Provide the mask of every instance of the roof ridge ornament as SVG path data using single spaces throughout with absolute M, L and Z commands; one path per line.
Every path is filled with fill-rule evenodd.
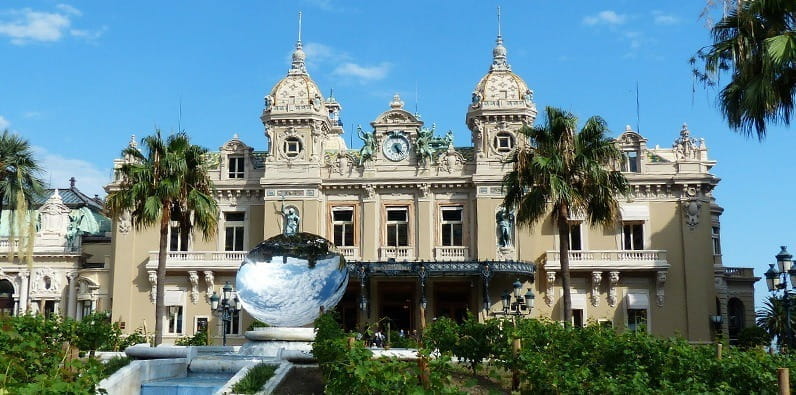
M 308 75 L 305 64 L 306 55 L 302 48 L 301 34 L 302 26 L 302 12 L 300 11 L 298 15 L 298 39 L 296 43 L 296 48 L 292 55 L 292 60 L 291 67 L 287 75 Z
M 501 13 L 500 6 L 497 7 L 498 31 L 496 42 L 496 45 L 493 50 L 493 61 L 489 71 L 510 71 L 511 68 L 507 61 L 507 51 L 503 44 L 503 41 L 501 31 Z

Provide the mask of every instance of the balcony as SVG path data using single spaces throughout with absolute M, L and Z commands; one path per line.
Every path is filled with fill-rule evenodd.
M 668 269 L 670 265 L 668 263 L 665 250 L 592 250 L 588 251 L 569 251 L 569 260 L 570 270 L 655 270 Z M 548 270 L 560 270 L 560 253 L 557 251 L 547 251 L 545 258 L 545 268 Z
M 240 266 L 248 252 L 244 251 L 169 251 L 167 254 L 167 270 L 237 270 Z M 158 251 L 149 251 L 149 260 L 146 265 L 147 270 L 155 270 L 158 266 Z
M 440 261 L 464 261 L 469 260 L 469 248 L 461 246 L 441 246 L 434 248 L 435 260 Z
M 348 261 L 357 261 L 361 260 L 359 253 L 359 248 L 354 246 L 338 246 L 337 249 L 345 258 Z
M 399 261 L 408 260 L 415 260 L 414 248 L 410 246 L 385 246 L 379 248 L 379 256 L 381 260 L 387 260 L 392 258 Z
M 756 281 L 760 278 L 755 277 L 753 268 L 737 267 L 724 267 L 723 270 L 724 276 L 727 280 L 746 281 Z

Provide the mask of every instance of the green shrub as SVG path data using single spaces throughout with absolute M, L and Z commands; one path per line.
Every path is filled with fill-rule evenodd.
M 131 359 L 127 357 L 113 357 L 106 362 L 104 366 L 104 370 L 103 372 L 106 377 L 111 375 L 120 369 L 128 365 L 131 361 Z
M 247 394 L 253 394 L 259 391 L 274 374 L 277 366 L 261 363 L 251 368 L 243 378 L 233 385 L 232 391 L 236 393 Z
M 118 323 L 111 323 L 111 312 L 95 312 L 81 319 L 76 326 L 76 344 L 82 351 L 89 351 L 93 357 L 95 350 L 108 351 L 117 351 L 121 343 L 121 331 Z
M 123 351 L 128 347 L 138 344 L 146 343 L 151 345 L 153 342 L 153 336 L 146 336 L 144 333 L 143 328 L 139 327 L 132 333 L 126 336 L 120 338 L 119 350 Z
M 757 326 L 743 328 L 738 335 L 738 346 L 744 349 L 754 348 L 760 346 L 770 346 L 772 340 L 770 335 L 764 328 Z
M 180 346 L 207 346 L 209 341 L 206 329 L 201 329 L 196 333 L 192 336 L 186 336 L 178 338 L 175 342 L 175 345 Z
M 254 328 L 262 328 L 269 327 L 271 326 L 266 323 L 258 320 L 254 320 L 247 328 L 248 329 L 245 330 L 250 331 L 254 330 Z

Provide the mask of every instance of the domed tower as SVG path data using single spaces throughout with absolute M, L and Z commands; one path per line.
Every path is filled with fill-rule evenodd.
M 300 25 L 299 20 L 299 37 L 292 55 L 292 62 L 286 77 L 277 82 L 265 99 L 265 106 L 261 117 L 269 143 L 268 152 L 268 162 L 272 164 L 271 168 L 276 171 L 281 163 L 290 166 L 302 164 L 317 168 L 321 163 L 325 144 L 339 149 L 343 128 L 339 120 L 340 104 L 332 98 L 325 101 L 319 88 L 307 72 L 305 63 L 306 55 L 302 48 Z
M 499 21 L 496 45 L 493 50 L 493 60 L 488 73 L 479 81 L 472 94 L 472 100 L 466 115 L 466 123 L 472 134 L 472 142 L 476 152 L 477 163 L 481 163 L 504 160 L 517 146 L 525 143 L 516 137 L 518 129 L 525 125 L 529 125 L 533 123 L 537 113 L 533 98 L 533 93 L 519 76 L 512 72 L 507 59 L 507 53 L 500 31 Z

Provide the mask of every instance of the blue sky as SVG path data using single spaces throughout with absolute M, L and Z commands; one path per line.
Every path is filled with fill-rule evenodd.
M 264 95 L 286 74 L 297 33 L 297 12 L 304 11 L 303 36 L 310 74 L 327 96 L 330 88 L 343 106 L 342 118 L 350 134 L 352 124 L 366 125 L 387 107 L 393 94 L 399 92 L 410 109 L 416 106 L 427 123 L 435 122 L 441 131 L 454 130 L 457 145 L 470 145 L 464 120 L 472 89 L 489 66 L 497 28 L 494 8 L 500 3 L 489 1 L 453 1 L 347 2 L 323 0 L 281 2 L 147 1 L 130 2 L 3 0 L 0 7 L 0 128 L 7 127 L 30 140 L 49 173 L 43 177 L 55 186 L 66 186 L 73 175 L 83 191 L 102 194 L 101 186 L 109 180 L 112 161 L 133 135 L 146 136 L 157 126 L 167 132 L 178 129 L 180 103 L 182 108 L 181 126 L 199 144 L 215 150 L 235 133 L 258 150 L 266 148 L 260 116 Z M 685 121 L 695 137 L 704 137 L 722 181 L 714 194 L 726 210 L 721 220 L 724 263 L 728 266 L 754 266 L 760 276 L 782 244 L 796 246 L 796 215 L 793 204 L 796 190 L 792 152 L 796 137 L 787 127 L 773 127 L 763 144 L 729 131 L 714 104 L 715 90 L 693 85 L 688 59 L 709 41 L 709 32 L 701 15 L 704 1 L 503 1 L 502 30 L 510 64 L 534 92 L 539 109 L 551 104 L 571 111 L 583 119 L 601 114 L 617 136 L 630 123 L 649 139 L 650 146 L 670 147 Z M 636 118 L 636 83 L 639 88 L 639 123 Z M 762 282 L 758 284 L 758 301 L 764 294 Z

